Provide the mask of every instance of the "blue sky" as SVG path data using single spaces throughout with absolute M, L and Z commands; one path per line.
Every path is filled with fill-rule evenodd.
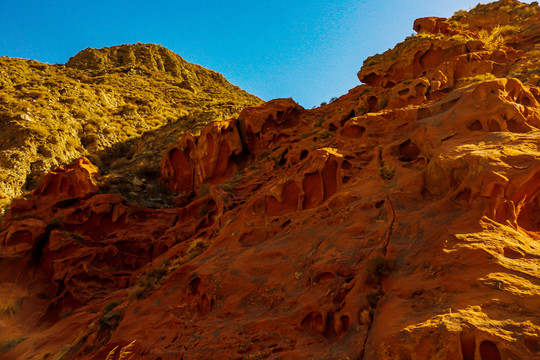
M 87 47 L 95 48 L 140 42 L 160 44 L 176 52 L 187 60 L 222 73 L 229 81 L 266 100 L 279 97 L 291 97 L 305 107 L 309 108 L 344 94 L 351 88 L 359 84 L 356 74 L 367 56 L 383 52 L 413 33 L 412 26 L 414 19 L 425 16 L 451 16 L 454 11 L 473 8 L 477 2 L 466 0 L 397 1 L 269 0 L 249 1 L 245 0 L 115 1 L 84 1 L 0 0 L 0 56 L 27 58 L 49 63 L 64 63 L 79 51 Z

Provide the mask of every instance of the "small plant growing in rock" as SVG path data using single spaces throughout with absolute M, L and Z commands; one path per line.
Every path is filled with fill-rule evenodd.
M 208 195 L 209 193 L 210 188 L 209 184 L 203 184 L 197 191 L 197 196 L 199 197 L 203 197 Z
M 317 136 L 317 139 L 320 140 L 325 140 L 333 136 L 334 134 L 333 132 L 327 129 L 322 130 Z
M 49 233 L 54 230 L 59 229 L 62 225 L 64 220 L 62 216 L 58 216 L 56 217 L 55 217 L 49 221 L 46 227 L 46 232 Z
M 380 175 L 382 179 L 386 180 L 390 180 L 394 177 L 395 173 L 395 169 L 385 165 L 380 167 Z
M 109 311 L 102 315 L 100 319 L 98 321 L 98 325 L 100 329 L 101 330 L 105 330 L 114 329 L 118 326 L 120 322 L 123 317 L 123 313 L 118 311 Z
M 376 291 L 372 291 L 366 294 L 366 298 L 371 308 L 375 308 L 376 307 L 379 300 L 380 300 L 381 296 L 380 292 L 375 290 Z
M 205 251 L 208 245 L 204 241 L 202 238 L 197 238 L 189 245 L 185 252 L 184 256 L 174 261 L 169 268 L 169 272 L 173 271 L 183 264 L 195 258 L 201 254 Z
M 144 274 L 138 278 L 135 289 L 130 293 L 130 297 L 134 297 L 139 300 L 146 298 L 164 278 L 168 274 L 168 270 L 166 266 L 155 268 Z
M 26 340 L 27 339 L 26 337 L 22 337 L 22 338 L 13 339 L 13 340 L 4 341 L 0 343 L 0 354 L 3 353 L 7 352 L 12 349 L 14 348 L 20 343 Z
M 137 340 L 133 340 L 132 342 L 124 347 L 121 348 L 119 354 L 118 359 L 121 360 L 127 360 L 132 359 L 134 355 L 132 351 L 131 350 L 134 345 L 136 341 Z M 116 346 L 109 352 L 105 360 L 112 360 L 115 358 L 116 350 L 117 350 L 119 346 Z
M 17 314 L 21 309 L 22 308 L 22 304 L 23 298 L 21 298 L 17 300 L 9 301 L 9 300 L 0 305 L 0 314 L 13 315 Z
M 103 309 L 103 312 L 106 313 L 110 311 L 122 303 L 120 300 L 112 300 L 105 305 Z

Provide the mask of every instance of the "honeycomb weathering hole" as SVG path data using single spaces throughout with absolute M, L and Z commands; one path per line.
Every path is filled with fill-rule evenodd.
M 466 188 L 462 191 L 456 196 L 456 200 L 468 202 L 470 200 L 471 194 L 471 190 L 467 188 Z
M 323 323 L 324 323 L 323 318 L 321 314 L 317 312 L 311 312 L 301 321 L 301 325 L 304 327 L 309 328 L 318 328 L 322 327 Z
M 199 287 L 201 283 L 201 279 L 197 277 L 195 278 L 189 282 L 189 288 L 192 294 L 198 294 L 199 292 Z
M 357 138 L 361 137 L 364 133 L 365 131 L 365 127 L 360 126 L 356 125 L 353 125 L 349 127 L 344 129 L 343 131 L 343 135 L 347 137 L 353 138 Z
M 495 120 L 491 120 L 489 123 L 489 131 L 493 132 L 497 132 L 501 131 L 501 128 L 499 124 Z
M 410 162 L 416 160 L 420 153 L 420 150 L 418 146 L 409 139 L 400 145 L 399 146 L 400 160 L 406 162 Z
M 341 328 L 344 334 L 348 329 L 350 325 L 350 318 L 347 316 L 341 316 Z
M 474 333 L 468 329 L 464 329 L 461 333 L 460 338 L 461 348 L 463 360 L 475 360 L 475 350 L 476 346 Z
M 531 336 L 526 336 L 524 340 L 524 342 L 527 347 L 530 351 L 536 352 L 540 351 L 540 341 L 538 338 Z
M 471 124 L 468 128 L 472 131 L 478 131 L 482 130 L 482 123 L 481 125 L 480 121 L 477 120 Z
M 534 232 L 540 232 L 540 216 L 537 214 L 540 214 L 540 195 L 538 195 L 522 207 L 519 213 L 517 220 L 518 225 L 523 229 Z
M 502 360 L 501 357 L 500 353 L 495 343 L 492 342 L 488 340 L 485 340 L 480 344 L 479 349 L 481 360 Z

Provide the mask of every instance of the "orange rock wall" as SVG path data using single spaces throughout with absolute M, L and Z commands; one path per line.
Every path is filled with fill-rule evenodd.
M 186 133 L 166 153 L 161 163 L 162 182 L 179 194 L 172 209 L 137 208 L 118 196 L 101 192 L 95 168 L 85 159 L 50 173 L 28 199 L 15 202 L 0 231 L 0 295 L 20 308 L 0 323 L 0 338 L 25 338 L 4 354 L 6 359 L 58 356 L 81 359 L 119 359 L 129 351 L 133 359 L 454 359 L 458 360 L 533 359 L 540 357 L 540 275 L 537 264 L 540 257 L 540 88 L 513 78 L 500 78 L 463 85 L 457 80 L 475 73 L 469 65 L 478 59 L 482 71 L 504 75 L 525 52 L 506 45 L 497 51 L 463 45 L 411 39 L 384 56 L 390 58 L 411 47 L 409 53 L 392 64 L 370 65 L 361 70 L 369 79 L 334 102 L 317 109 L 305 110 L 289 99 L 278 99 L 243 111 L 237 118 L 209 124 L 197 135 Z M 415 30 L 453 34 L 442 18 L 416 21 Z M 435 85 L 434 74 L 445 80 Z

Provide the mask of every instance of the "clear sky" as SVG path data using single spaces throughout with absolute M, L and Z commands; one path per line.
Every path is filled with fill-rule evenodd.
M 427 1 L 401 0 L 390 1 L 356 0 L 226 0 L 128 1 L 0 0 L 0 56 L 27 58 L 49 63 L 64 63 L 79 51 L 87 47 L 95 48 L 140 42 L 160 44 L 174 51 L 187 60 L 222 73 L 229 81 L 266 100 L 279 97 L 291 97 L 303 106 L 309 108 L 344 94 L 351 88 L 359 84 L 356 74 L 367 56 L 383 52 L 413 33 L 412 25 L 415 18 L 427 16 L 450 16 L 456 11 L 462 9 L 468 10 L 477 4 L 475 0 L 431 0 Z

